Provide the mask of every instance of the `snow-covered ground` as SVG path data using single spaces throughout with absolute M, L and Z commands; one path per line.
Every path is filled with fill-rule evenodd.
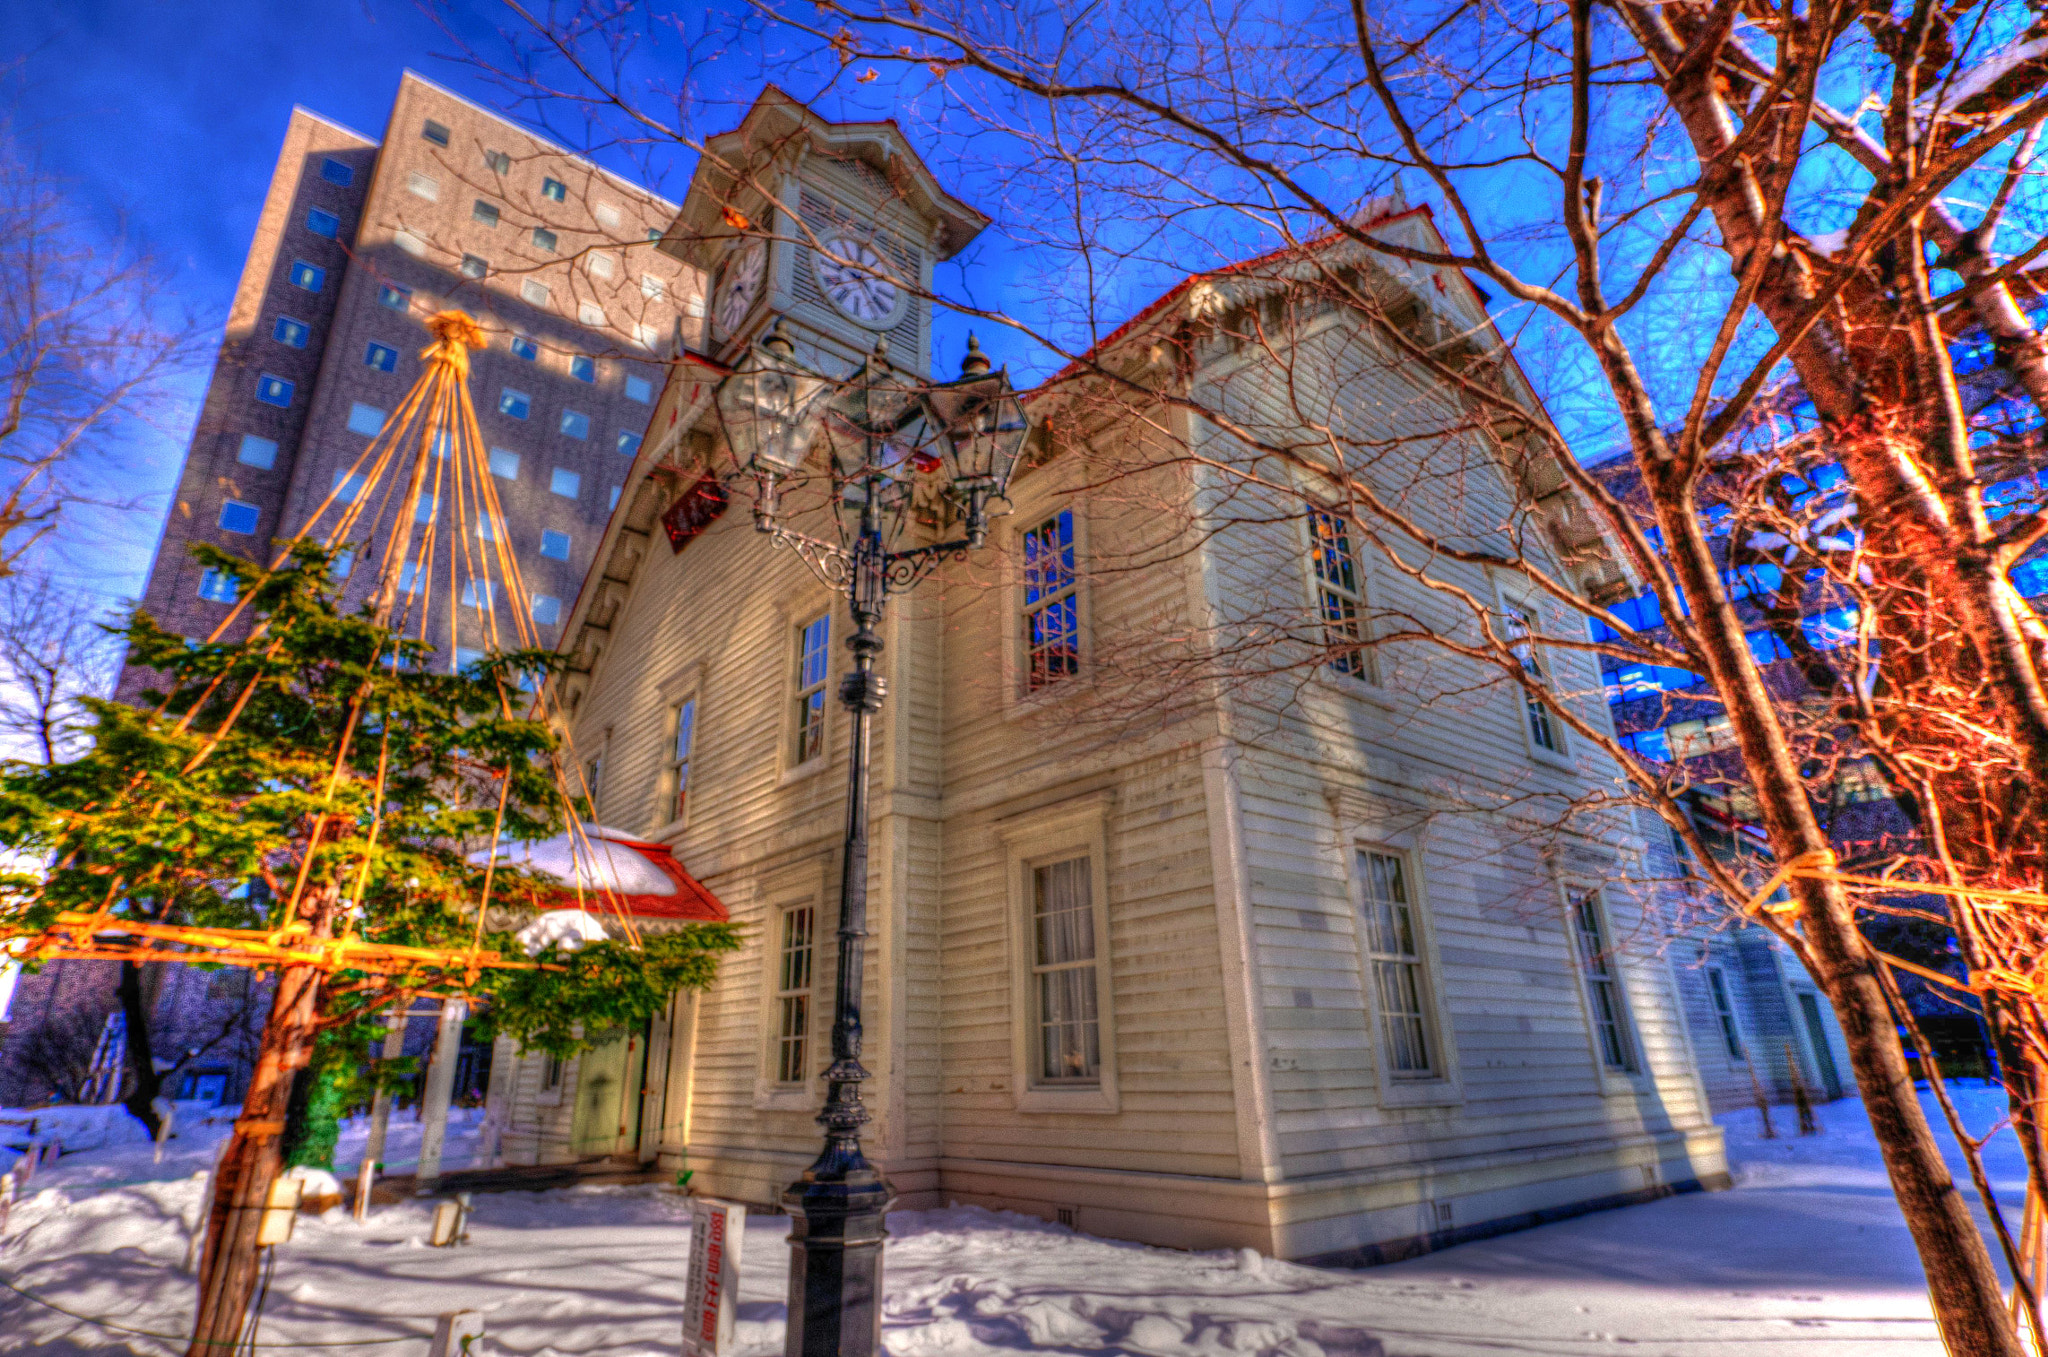
M 1782 1139 L 1760 1140 L 1754 1111 L 1724 1117 L 1738 1188 L 1608 1211 L 1359 1273 L 1309 1269 L 1242 1252 L 1184 1253 L 1090 1238 L 1033 1219 L 964 1208 L 892 1215 L 884 1339 L 894 1357 L 975 1357 L 1030 1348 L 1150 1357 L 1492 1357 L 1624 1350 L 1648 1357 L 1790 1357 L 1808 1352 L 1940 1357 L 1916 1262 L 1857 1103 L 1822 1107 L 1823 1136 L 1792 1138 L 1789 1108 L 1775 1115 Z M 426 1204 L 380 1207 L 361 1225 L 340 1211 L 302 1222 L 279 1256 L 258 1340 L 270 1351 L 420 1354 L 439 1311 L 476 1308 L 487 1318 L 486 1353 L 668 1355 L 677 1351 L 688 1231 L 684 1201 L 655 1187 L 586 1187 L 558 1192 L 479 1195 L 468 1247 L 428 1249 Z M 37 1177 L 0 1250 L 0 1311 L 0 1351 L 60 1354 L 179 1352 L 194 1285 L 180 1269 L 213 1136 L 190 1126 L 154 1167 L 149 1145 L 116 1145 L 66 1158 Z M 781 1352 L 787 1268 L 783 1218 L 752 1219 L 745 1234 L 737 1345 L 743 1357 Z M 2023 1174 L 2011 1136 L 2000 1135 L 1988 1151 L 1995 1190 L 2016 1204 Z M 1961 1095 L 1974 1130 L 1998 1120 L 2001 1094 L 1978 1086 Z M 392 1159 L 404 1159 L 417 1129 L 403 1115 L 393 1123 Z M 347 1131 L 338 1163 L 349 1164 L 364 1132 L 358 1122 Z M 473 1116 L 451 1135 L 451 1158 L 474 1128 Z

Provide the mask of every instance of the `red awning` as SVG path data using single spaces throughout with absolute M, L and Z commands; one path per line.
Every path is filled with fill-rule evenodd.
M 639 918 L 716 922 L 729 921 L 729 911 L 678 862 L 666 845 L 643 840 L 603 826 L 587 825 L 578 836 L 563 835 L 529 845 L 512 845 L 501 851 L 499 858 L 561 883 L 531 891 L 534 905 L 544 911 L 580 908 L 600 917 L 607 912 L 624 912 Z

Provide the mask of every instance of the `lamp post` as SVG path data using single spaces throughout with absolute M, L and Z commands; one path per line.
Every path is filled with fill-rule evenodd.
M 781 1198 L 792 1220 L 786 1357 L 874 1357 L 879 1345 L 884 1215 L 894 1194 L 860 1148 L 861 1129 L 871 1118 L 861 1099 L 861 1002 L 866 921 L 870 729 L 886 690 L 874 662 L 884 646 L 877 630 L 889 595 L 908 591 L 945 560 L 962 558 L 985 542 L 990 501 L 1003 497 L 1030 427 L 1005 371 L 994 371 L 971 337 L 959 380 L 936 383 L 908 377 L 889 367 L 884 340 L 851 378 L 837 383 L 800 363 L 779 319 L 768 337 L 750 351 L 716 393 L 720 419 L 739 470 L 755 479 L 755 527 L 798 554 L 821 580 L 846 598 L 854 628 L 846 643 L 854 659 L 838 693 L 852 720 L 828 1096 L 818 1120 L 825 1129 L 824 1151 Z M 793 487 L 823 486 L 838 541 L 793 531 L 784 521 L 784 495 Z M 917 489 L 935 484 L 961 535 L 919 546 L 897 545 L 917 526 Z

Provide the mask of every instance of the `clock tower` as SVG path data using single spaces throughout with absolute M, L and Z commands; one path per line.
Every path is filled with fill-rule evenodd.
M 848 373 L 885 337 L 892 365 L 920 376 L 931 375 L 931 291 L 933 264 L 953 256 L 987 225 L 988 219 L 941 188 L 894 121 L 831 123 L 772 85 L 763 92 L 737 127 L 708 141 L 676 222 L 660 248 L 703 270 L 707 277 L 707 351 L 730 363 L 780 315 L 803 357 L 825 372 Z

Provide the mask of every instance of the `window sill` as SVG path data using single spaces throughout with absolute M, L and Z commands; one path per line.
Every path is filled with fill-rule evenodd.
M 1411 1108 L 1461 1105 L 1465 1100 L 1462 1088 L 1457 1081 L 1447 1078 L 1434 1078 L 1423 1080 L 1390 1080 L 1383 1082 L 1381 1093 L 1381 1106 L 1385 1108 Z
M 765 1111 L 793 1111 L 814 1112 L 822 1107 L 822 1098 L 817 1090 L 808 1086 L 785 1086 L 764 1084 L 757 1087 L 753 1102 L 754 1109 Z
M 1120 1112 L 1116 1090 L 1112 1087 L 1099 1086 L 1092 1088 L 1077 1088 L 1054 1087 L 1022 1089 L 1016 1096 L 1015 1109 L 1021 1113 L 1055 1113 L 1109 1115 Z
M 776 784 L 778 788 L 785 787 L 810 779 L 822 771 L 830 762 L 830 750 L 802 763 L 786 768 L 779 777 Z
M 1394 693 L 1384 684 L 1334 672 L 1325 665 L 1319 667 L 1315 677 L 1319 683 L 1329 691 L 1346 699 L 1365 702 L 1378 707 L 1391 708 L 1395 705 Z
M 1567 754 L 1544 749 L 1529 743 L 1529 751 L 1532 762 L 1538 766 L 1564 772 L 1577 773 L 1578 769 L 1575 761 Z
M 1013 685 L 1003 714 L 1004 720 L 1019 720 L 1027 718 L 1063 699 L 1067 694 L 1084 690 L 1090 682 L 1084 673 L 1048 685 L 1033 692 L 1024 692 Z

